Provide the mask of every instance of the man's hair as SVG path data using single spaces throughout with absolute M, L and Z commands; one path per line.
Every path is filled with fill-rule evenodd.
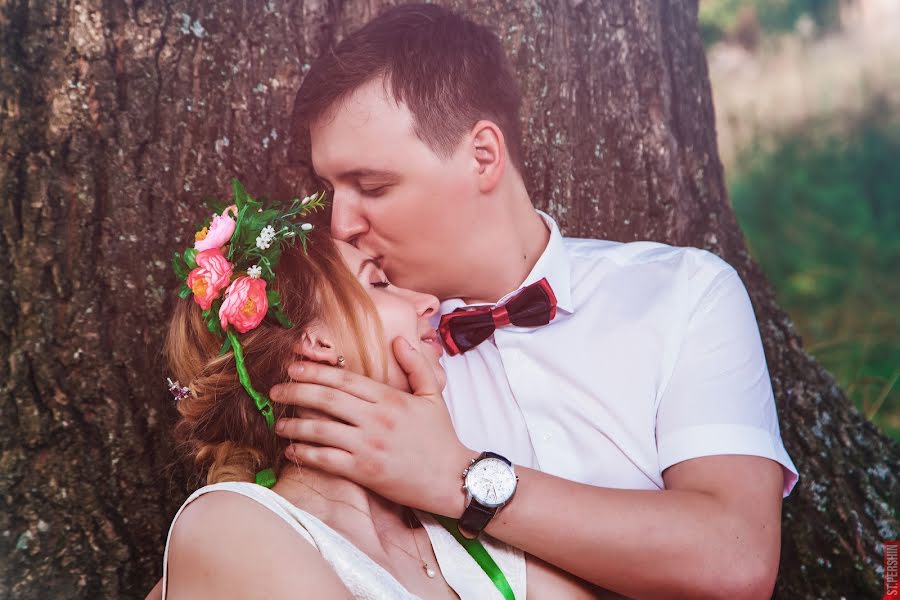
M 439 6 L 427 4 L 409 4 L 388 9 L 340 42 L 334 49 L 325 53 L 313 63 L 299 90 L 294 107 L 294 122 L 302 129 L 327 113 L 333 106 L 365 84 L 377 78 L 384 78 L 385 86 L 395 100 L 404 102 L 413 116 L 415 134 L 438 155 L 447 158 L 456 149 L 463 135 L 482 119 L 493 121 L 502 131 L 512 164 L 522 170 L 522 137 L 519 116 L 521 98 L 512 67 L 496 35 L 488 29 Z

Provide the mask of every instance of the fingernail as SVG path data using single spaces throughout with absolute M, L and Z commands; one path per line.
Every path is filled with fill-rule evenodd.
M 276 424 L 276 431 L 280 433 L 284 431 L 285 427 L 285 423 L 283 420 L 279 420 Z

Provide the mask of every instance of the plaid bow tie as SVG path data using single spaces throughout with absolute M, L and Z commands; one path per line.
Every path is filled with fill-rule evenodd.
M 443 341 L 450 355 L 461 354 L 473 348 L 491 336 L 497 328 L 512 324 L 521 327 L 535 327 L 548 324 L 556 315 L 557 300 L 546 277 L 523 288 L 502 306 L 477 308 L 473 307 L 461 307 L 452 312 L 441 317 L 439 331 Z

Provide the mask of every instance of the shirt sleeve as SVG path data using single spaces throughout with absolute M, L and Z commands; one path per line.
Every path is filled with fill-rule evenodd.
M 672 373 L 659 401 L 656 433 L 660 472 L 684 460 L 711 455 L 736 454 L 766 457 L 781 464 L 784 478 L 783 496 L 787 496 L 798 480 L 798 473 L 782 443 L 771 384 L 758 327 L 746 289 L 733 268 L 716 258 L 723 269 L 713 279 L 691 313 L 683 342 Z

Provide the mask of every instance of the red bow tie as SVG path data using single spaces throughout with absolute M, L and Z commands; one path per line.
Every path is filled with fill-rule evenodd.
M 512 324 L 521 327 L 535 327 L 548 324 L 556 315 L 557 300 L 547 280 L 544 278 L 523 288 L 502 306 L 475 308 L 461 307 L 452 312 L 441 317 L 439 329 L 442 339 L 450 355 L 461 354 L 476 346 L 491 336 L 497 328 Z

